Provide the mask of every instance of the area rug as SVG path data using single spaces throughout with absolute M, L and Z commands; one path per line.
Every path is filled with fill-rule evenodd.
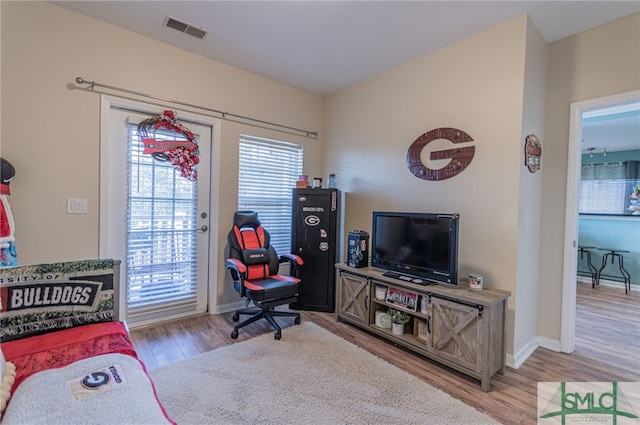
M 311 322 L 307 322 L 300 325 L 284 329 L 280 341 L 274 340 L 272 333 L 220 348 L 187 360 L 152 371 L 150 375 L 155 383 L 158 396 L 172 418 L 180 425 L 227 424 L 404 424 L 456 424 L 497 424 L 495 420 L 400 369 Z

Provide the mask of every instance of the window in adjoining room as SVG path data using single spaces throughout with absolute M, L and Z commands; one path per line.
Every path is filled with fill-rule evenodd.
M 278 253 L 289 253 L 291 249 L 292 188 L 296 187 L 296 182 L 303 169 L 303 147 L 297 144 L 244 135 L 240 135 L 239 151 L 238 209 L 257 211 L 261 223 L 269 232 L 271 236 L 271 243 Z
M 638 174 L 638 161 L 623 161 L 619 162 L 591 163 L 582 164 L 579 194 L 579 212 L 595 214 L 631 214 L 630 201 L 634 186 L 640 182 Z

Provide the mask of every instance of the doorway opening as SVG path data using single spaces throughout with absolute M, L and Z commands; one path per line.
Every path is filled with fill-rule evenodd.
M 579 204 L 578 194 L 581 179 L 582 157 L 584 148 L 589 152 L 589 147 L 598 147 L 601 154 L 604 154 L 604 141 L 599 144 L 603 146 L 583 146 L 583 125 L 585 116 L 597 116 L 597 111 L 611 108 L 640 103 L 640 90 L 571 104 L 567 181 L 564 250 L 565 254 L 563 269 L 563 288 L 562 292 L 563 300 L 560 351 L 567 353 L 574 353 L 575 345 L 576 319 L 576 299 L 578 262 Z M 613 150 L 608 148 L 607 152 Z

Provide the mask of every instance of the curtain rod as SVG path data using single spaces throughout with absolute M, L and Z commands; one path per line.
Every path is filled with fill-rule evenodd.
M 582 166 L 586 166 L 603 165 L 623 165 L 623 162 L 627 162 L 625 161 L 614 161 L 610 162 L 595 162 L 583 163 Z
M 300 129 L 284 125 L 258 119 L 222 111 L 210 108 L 157 96 L 143 93 L 123 88 L 108 85 L 92 81 L 86 80 L 80 77 L 75 78 L 76 83 L 82 85 L 89 85 L 88 90 L 94 91 L 95 87 L 99 87 L 122 92 L 175 104 L 189 107 L 215 113 L 221 115 L 221 119 L 230 120 L 228 117 L 265 125 L 297 132 L 309 138 L 317 138 L 319 132 Z

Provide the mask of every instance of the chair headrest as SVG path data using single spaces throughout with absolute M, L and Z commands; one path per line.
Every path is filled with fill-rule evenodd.
M 256 228 L 260 226 L 260 222 L 258 218 L 258 213 L 254 211 L 237 211 L 234 215 L 234 225 L 239 228 L 248 227 Z

